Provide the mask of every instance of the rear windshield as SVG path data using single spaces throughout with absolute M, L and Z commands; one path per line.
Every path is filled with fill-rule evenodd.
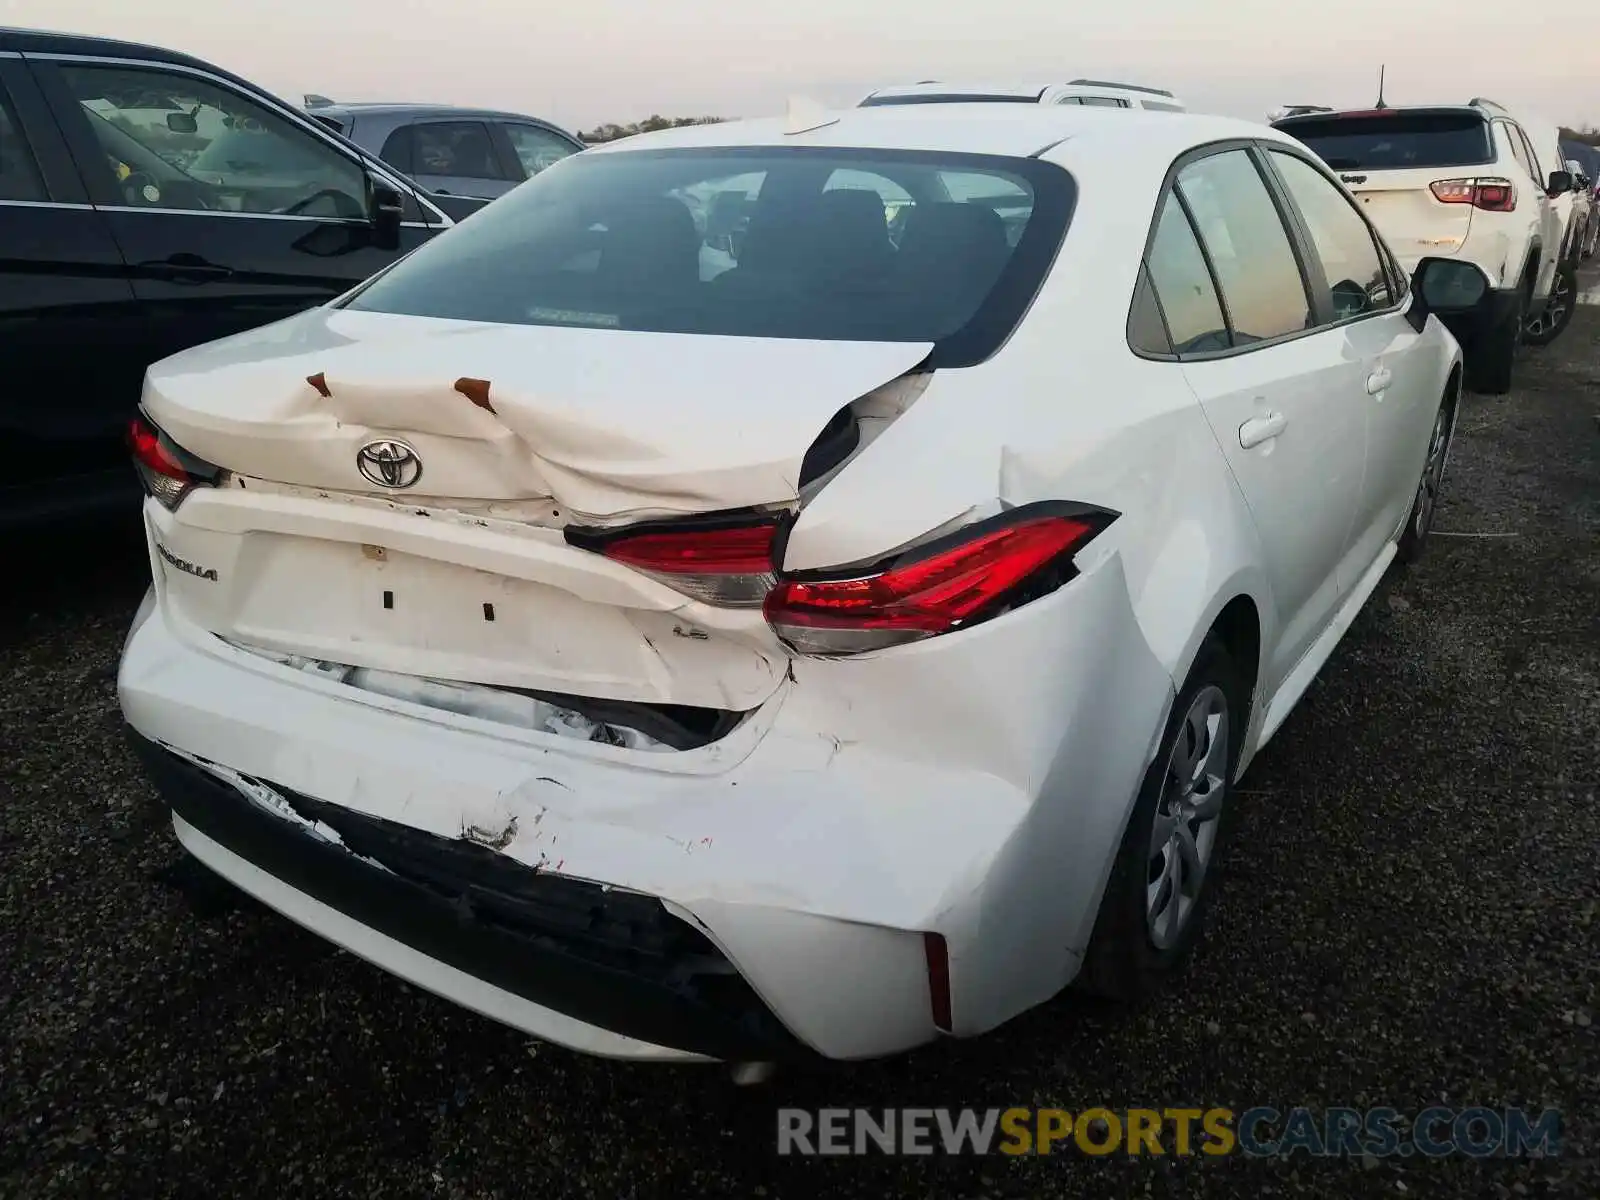
M 1495 159 L 1487 121 L 1473 112 L 1422 113 L 1393 110 L 1369 115 L 1335 115 L 1286 119 L 1274 125 L 1312 149 L 1334 170 L 1430 168 L 1488 164 Z
M 1070 215 L 1075 190 L 1066 171 L 1040 160 L 914 152 L 781 147 L 622 151 L 575 155 L 551 167 L 397 263 L 348 300 L 351 309 L 484 322 L 753 337 L 934 343 L 937 366 L 980 361 L 1010 335 L 1047 272 Z

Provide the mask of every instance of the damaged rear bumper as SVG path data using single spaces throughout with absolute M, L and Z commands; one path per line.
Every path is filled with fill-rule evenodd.
M 811 1052 L 840 1061 L 893 1054 L 937 1038 L 927 934 L 946 945 L 954 1036 L 975 1036 L 1048 999 L 1069 982 L 1091 929 L 1106 871 L 1172 696 L 1172 683 L 1139 634 L 1118 559 L 1109 554 L 1065 588 L 1006 618 L 889 654 L 842 662 L 799 659 L 775 696 L 719 742 L 685 752 L 645 753 L 513 728 L 369 693 L 237 650 L 154 602 L 141 609 L 124 649 L 118 683 L 122 709 L 173 808 L 178 836 L 204 864 L 291 918 L 415 984 L 537 1036 L 589 1053 L 619 1057 L 773 1059 Z M 551 904 L 605 926 L 613 917 L 638 927 L 641 944 L 597 949 L 562 924 L 542 925 Z
M 287 821 L 213 771 L 130 730 L 130 743 L 173 812 L 181 841 L 206 864 L 265 901 L 359 954 L 446 997 L 594 1053 L 622 1056 L 777 1061 L 815 1056 L 787 1032 L 711 942 L 654 898 L 540 873 L 474 843 L 437 837 L 272 788 L 306 823 Z M 312 832 L 318 822 L 333 837 Z

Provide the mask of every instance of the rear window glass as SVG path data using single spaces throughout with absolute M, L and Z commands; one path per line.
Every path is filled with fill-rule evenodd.
M 1475 113 L 1409 113 L 1393 111 L 1381 114 L 1288 119 L 1274 126 L 1305 144 L 1335 170 L 1429 168 L 1487 164 L 1495 160 L 1487 122 Z
M 986 357 L 1014 328 L 1050 266 L 1069 217 L 1074 193 L 1070 174 L 1041 160 L 968 155 L 784 147 L 612 152 L 566 158 L 378 276 L 347 303 L 353 309 L 482 322 L 791 339 L 932 342 L 939 365 L 957 365 Z

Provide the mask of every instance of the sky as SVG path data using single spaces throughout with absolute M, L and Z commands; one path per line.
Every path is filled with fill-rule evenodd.
M 1358 105 L 1374 101 L 1380 63 L 1387 66 L 1387 100 L 1393 103 L 1459 102 L 1485 95 L 1525 114 L 1567 124 L 1600 124 L 1600 7 L 1591 0 L 1541 0 L 1537 5 L 1499 0 L 1341 0 L 1334 6 L 1303 0 L 1017 0 L 757 0 L 454 0 L 453 5 L 396 0 L 0 0 L 0 24 L 112 36 L 175 48 L 223 66 L 294 103 L 312 91 L 340 100 L 405 100 L 490 106 L 537 115 L 573 129 L 660 115 L 760 116 L 780 113 L 793 94 L 847 106 L 876 86 L 934 78 L 950 82 L 1062 82 L 1080 75 L 1167 87 L 1194 109 L 1260 120 L 1283 103 Z

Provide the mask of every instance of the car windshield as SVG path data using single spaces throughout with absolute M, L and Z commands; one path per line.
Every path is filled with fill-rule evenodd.
M 1074 187 L 1066 171 L 1040 160 L 935 153 L 778 147 L 626 151 L 579 155 L 563 160 L 377 277 L 347 303 L 353 309 L 484 322 L 753 337 L 937 343 L 943 362 L 985 356 L 1010 333 L 1047 271 L 1070 214 Z
M 1476 112 L 1407 112 L 1400 109 L 1368 114 L 1346 114 L 1286 119 L 1275 126 L 1305 144 L 1335 170 L 1432 168 L 1487 164 L 1495 160 L 1488 123 Z

